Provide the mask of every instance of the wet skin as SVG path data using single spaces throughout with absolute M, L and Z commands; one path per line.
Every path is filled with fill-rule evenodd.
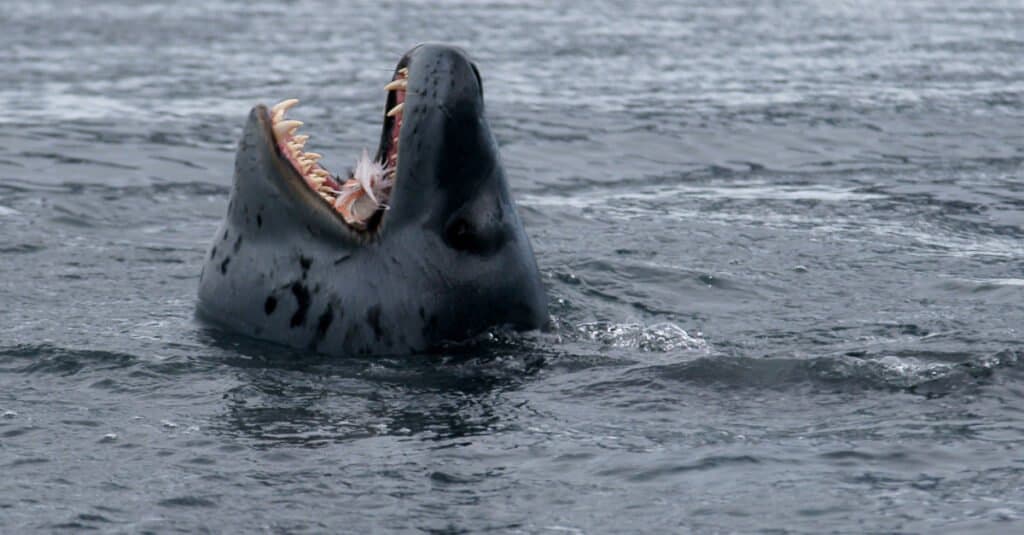
M 336 212 L 305 184 L 275 146 L 267 108 L 259 105 L 251 111 L 238 149 L 228 211 L 200 276 L 198 317 L 251 336 L 327 354 L 388 354 L 426 350 L 447 341 L 460 340 L 497 325 L 530 330 L 547 322 L 546 298 L 530 244 L 512 200 L 494 137 L 485 118 L 481 83 L 477 70 L 461 50 L 442 45 L 426 44 L 407 52 L 395 69 L 409 68 L 395 189 L 388 209 L 375 227 L 361 233 L 346 225 Z

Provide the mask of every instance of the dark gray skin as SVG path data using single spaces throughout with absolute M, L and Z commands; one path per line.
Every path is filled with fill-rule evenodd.
M 261 105 L 252 109 L 238 149 L 228 211 L 200 276 L 198 313 L 201 318 L 250 336 L 331 355 L 408 353 L 428 350 L 448 341 L 460 341 L 497 325 L 527 330 L 540 327 L 548 321 L 546 298 L 530 243 L 515 209 L 494 138 L 484 115 L 482 87 L 476 68 L 461 50 L 442 45 L 424 44 L 408 52 L 395 68 L 408 67 L 408 86 L 400 135 L 397 177 L 389 206 L 377 228 L 367 232 L 355 231 L 315 193 L 277 152 L 267 108 Z M 378 159 L 385 146 L 390 119 L 386 119 Z M 390 94 L 385 110 L 393 105 L 395 96 Z

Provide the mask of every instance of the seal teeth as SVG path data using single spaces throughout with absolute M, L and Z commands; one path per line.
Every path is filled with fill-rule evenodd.
M 403 111 L 404 107 L 404 101 L 394 107 L 386 113 L 387 117 L 393 117 L 399 114 Z
M 309 175 L 305 177 L 305 179 L 308 185 L 315 190 L 319 192 L 322 187 L 323 187 L 325 180 L 322 176 L 316 175 Z
M 384 89 L 386 91 L 393 91 L 397 90 L 406 91 L 408 83 L 406 79 L 402 78 L 394 80 L 385 86 Z
M 281 111 L 282 114 L 299 103 L 299 100 L 294 98 L 284 100 L 273 106 L 271 111 L 274 115 Z
M 274 122 L 279 122 L 283 120 L 286 112 L 298 103 L 298 99 L 288 99 L 278 103 L 271 108 L 271 114 Z
M 285 120 L 275 123 L 273 127 L 275 135 L 280 139 L 283 139 L 293 134 L 295 130 L 303 125 L 302 121 L 290 120 Z

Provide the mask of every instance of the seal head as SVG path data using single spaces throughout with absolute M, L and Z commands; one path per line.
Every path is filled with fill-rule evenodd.
M 251 111 L 239 145 L 227 215 L 216 236 L 200 278 L 198 316 L 243 334 L 328 354 L 391 354 L 426 350 L 448 341 L 463 340 L 491 327 L 538 328 L 547 321 L 546 300 L 533 252 L 512 200 L 497 146 L 485 117 L 482 84 L 477 68 L 460 49 L 438 44 L 422 44 L 402 57 L 389 84 L 380 145 L 372 162 L 364 157 L 348 177 L 335 176 L 318 164 L 319 156 L 303 150 L 308 137 L 296 135 L 297 123 L 283 117 L 295 101 L 286 101 L 271 109 L 261 105 Z

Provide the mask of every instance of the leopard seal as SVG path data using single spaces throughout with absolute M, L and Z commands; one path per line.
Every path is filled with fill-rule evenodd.
M 295 134 L 298 122 L 285 120 L 283 110 L 295 104 L 289 100 L 272 109 L 258 104 L 249 114 L 237 151 L 227 212 L 207 256 L 199 281 L 197 316 L 220 327 L 261 339 L 328 355 L 393 354 L 425 351 L 502 325 L 521 330 L 540 328 L 548 321 L 547 300 L 531 245 L 513 202 L 498 147 L 485 116 L 482 83 L 478 69 L 461 49 L 427 42 L 412 49 L 400 59 L 389 84 L 380 144 L 367 176 L 388 185 L 376 193 L 359 175 L 343 181 L 318 165 L 318 156 L 303 150 L 307 137 Z

